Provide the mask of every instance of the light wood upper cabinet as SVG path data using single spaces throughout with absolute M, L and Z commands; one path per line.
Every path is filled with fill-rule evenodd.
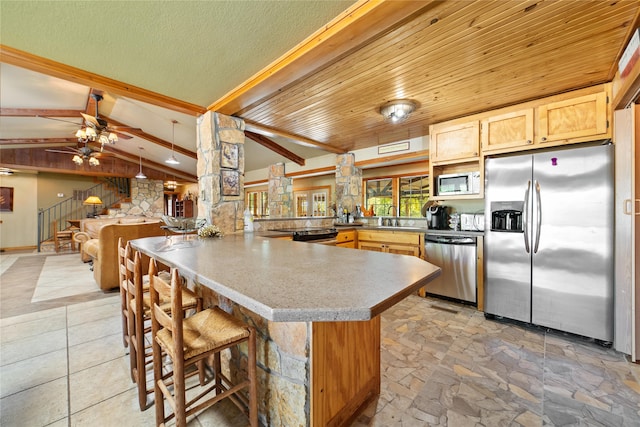
M 536 143 L 542 143 L 583 138 L 607 138 L 612 136 L 609 127 L 607 109 L 608 95 L 605 91 L 542 105 L 538 109 L 538 126 L 536 138 Z
M 478 158 L 480 151 L 480 124 L 478 120 L 474 120 L 466 123 L 450 124 L 445 123 L 433 125 L 430 131 L 430 162 L 436 162 Z
M 485 153 L 512 148 L 525 147 L 532 145 L 534 140 L 534 108 L 525 109 L 506 113 L 485 118 L 481 122 L 481 140 L 482 152 Z

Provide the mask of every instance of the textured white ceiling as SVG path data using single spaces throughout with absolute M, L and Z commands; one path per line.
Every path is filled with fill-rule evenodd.
M 346 9 L 354 1 L 81 1 L 14 1 L 2 0 L 0 18 L 0 39 L 2 44 L 120 81 L 205 107 L 216 100 L 263 68 Z

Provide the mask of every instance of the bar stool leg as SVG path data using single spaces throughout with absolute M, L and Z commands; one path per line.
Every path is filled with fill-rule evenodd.
M 254 328 L 250 328 L 250 333 L 248 345 L 248 374 L 250 379 L 249 394 L 249 411 L 250 425 L 253 427 L 258 427 L 257 391 L 257 380 L 256 341 L 256 332 Z

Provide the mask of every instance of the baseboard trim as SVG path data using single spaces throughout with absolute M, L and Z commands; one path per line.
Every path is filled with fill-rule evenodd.
M 22 246 L 20 247 L 14 247 L 0 248 L 0 252 L 8 252 L 17 251 L 34 250 L 38 247 L 36 246 Z

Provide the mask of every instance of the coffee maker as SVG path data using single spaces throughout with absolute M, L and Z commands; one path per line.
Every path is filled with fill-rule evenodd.
M 429 229 L 443 230 L 449 228 L 448 223 L 448 212 L 447 214 L 448 207 L 444 206 L 436 205 L 432 205 L 427 210 L 427 216 L 426 214 Z

